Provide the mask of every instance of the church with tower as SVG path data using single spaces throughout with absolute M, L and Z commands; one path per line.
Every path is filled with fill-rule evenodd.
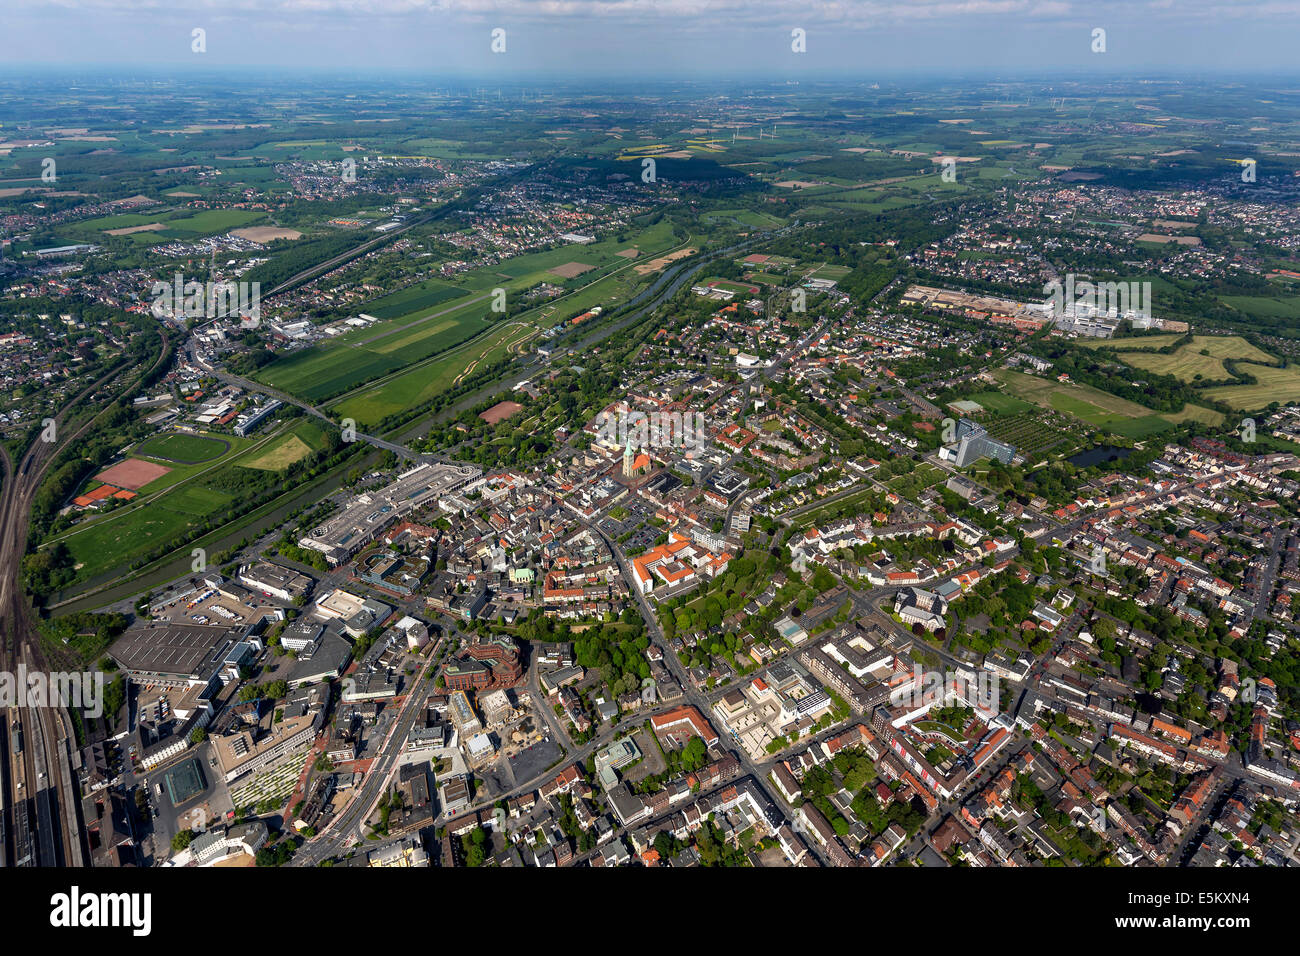
M 652 469 L 652 463 L 648 455 L 635 449 L 630 434 L 625 444 L 623 455 L 622 477 L 630 482 L 634 482 L 648 474 Z

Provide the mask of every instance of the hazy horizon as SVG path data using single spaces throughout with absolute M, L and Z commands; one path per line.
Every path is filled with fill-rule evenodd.
M 1064 0 L 920 0 L 902 5 L 871 0 L 795 4 L 756 0 L 433 0 L 8 0 L 0 53 L 7 68 L 139 69 L 215 71 L 250 68 L 337 72 L 369 71 L 483 78 L 616 77 L 631 79 L 640 70 L 648 83 L 686 78 L 849 79 L 922 74 L 1052 73 L 1082 77 L 1163 73 L 1191 76 L 1297 72 L 1295 50 L 1300 44 L 1300 3 L 1187 0 L 1068 2 Z M 492 32 L 504 29 L 504 53 L 492 52 Z M 204 53 L 193 51 L 193 30 L 203 29 Z M 1093 52 L 1096 29 L 1105 30 L 1105 51 Z M 795 29 L 802 30 L 805 53 L 793 52 Z

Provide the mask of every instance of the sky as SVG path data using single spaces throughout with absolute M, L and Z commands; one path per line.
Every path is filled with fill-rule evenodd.
M 0 0 L 0 64 L 9 67 L 110 67 L 216 71 L 263 67 L 311 70 L 408 71 L 481 78 L 645 76 L 648 84 L 692 77 L 769 78 L 775 80 L 972 71 L 1079 74 L 1300 72 L 1300 0 L 746 0 Z M 203 30 L 203 52 L 196 52 L 195 30 Z M 796 52 L 795 30 L 802 31 L 803 52 Z

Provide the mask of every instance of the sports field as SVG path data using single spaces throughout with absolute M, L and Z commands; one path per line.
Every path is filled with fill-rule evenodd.
M 151 458 L 185 464 L 196 464 L 216 460 L 230 449 L 230 442 L 223 438 L 177 433 L 168 433 L 153 436 L 140 443 L 135 450 L 137 454 Z
M 246 453 L 257 456 L 284 439 L 281 432 L 273 431 L 257 438 L 162 433 L 145 440 L 140 447 L 175 454 L 210 454 L 214 446 L 222 451 L 205 461 L 189 463 L 171 462 L 166 466 L 144 458 L 129 458 L 96 477 L 122 488 L 126 482 L 146 482 L 138 488 L 140 497 L 128 507 L 121 507 L 81 522 L 56 537 L 67 545 L 81 580 L 127 566 L 137 558 L 169 542 L 186 529 L 197 527 L 228 511 L 236 496 L 223 487 L 231 465 L 243 464 L 240 457 Z M 315 423 L 298 423 L 294 430 L 316 427 Z
M 240 467 L 269 471 L 282 471 L 294 463 L 303 459 L 322 447 L 322 437 L 319 425 L 312 421 L 302 421 L 295 425 L 291 431 L 278 438 L 259 451 L 250 455 L 239 461 Z
M 94 480 L 109 485 L 135 491 L 166 475 L 171 470 L 164 466 L 134 458 L 130 458 L 104 470 L 94 476 Z
M 712 277 L 695 284 L 743 295 L 756 295 L 760 293 L 759 287 L 751 284 L 738 282 L 718 277 Z
M 1016 415 L 1033 409 L 1031 404 L 1015 397 L 1001 392 L 982 392 L 967 396 L 968 400 L 972 401 L 982 406 L 987 412 L 999 415 Z
M 209 515 L 229 505 L 233 499 L 230 495 L 208 487 L 187 484 L 157 497 L 146 505 L 134 507 L 120 513 L 112 513 L 100 520 L 68 535 L 65 540 L 76 566 L 88 577 L 128 563 L 139 555 L 170 540 L 185 529 L 200 526 Z

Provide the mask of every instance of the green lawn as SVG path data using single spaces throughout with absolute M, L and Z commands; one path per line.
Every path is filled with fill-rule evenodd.
M 509 344 L 529 334 L 530 330 L 511 323 L 474 342 L 453 350 L 446 355 L 351 395 L 333 406 L 331 411 L 340 417 L 353 418 L 363 426 L 372 425 L 391 415 L 422 404 L 450 388 L 468 371 L 493 362 L 505 355 Z
M 466 291 L 438 280 L 427 280 L 399 291 L 364 304 L 359 307 L 358 311 L 383 319 L 394 319 L 404 316 L 411 315 L 440 303 L 466 295 Z
M 140 443 L 134 451 L 137 455 L 186 464 L 194 464 L 212 461 L 223 456 L 232 446 L 228 439 L 178 433 L 167 433 L 153 436 Z
M 1086 385 L 1063 383 L 1001 368 L 995 375 L 1013 395 L 1039 406 L 1066 413 L 1089 424 L 1132 437 L 1149 434 L 1172 426 L 1152 409 Z M 1127 424 L 1139 420 L 1138 424 Z
M 967 396 L 968 400 L 975 402 L 983 407 L 988 411 L 996 415 L 1015 415 L 1031 410 L 1034 406 L 1027 402 L 1008 394 L 1000 392 L 988 391 Z
M 131 508 L 118 515 L 111 514 L 64 540 L 82 577 L 90 577 L 129 563 L 132 559 L 188 529 L 202 524 L 208 515 L 233 501 L 230 496 L 206 487 L 186 485 L 151 502 L 147 506 Z

